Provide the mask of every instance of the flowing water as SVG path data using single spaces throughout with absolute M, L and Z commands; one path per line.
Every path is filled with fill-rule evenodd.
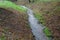
M 39 21 L 34 17 L 33 12 L 31 9 L 27 8 L 27 12 L 28 16 L 29 16 L 28 21 L 29 19 L 30 26 L 32 30 L 33 35 L 34 35 L 36 40 L 47 40 L 47 38 L 45 34 L 43 32 L 44 26 L 43 26 L 37 22 Z M 22 7 L 26 8 L 25 6 Z

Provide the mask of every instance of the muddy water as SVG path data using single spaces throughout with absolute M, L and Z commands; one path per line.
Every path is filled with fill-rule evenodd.
M 44 26 L 43 26 L 37 22 L 39 21 L 34 17 L 33 12 L 31 9 L 27 8 L 27 12 L 28 16 L 29 16 L 28 21 L 29 19 L 30 26 L 32 30 L 33 35 L 34 35 L 36 40 L 48 40 L 44 33 L 43 32 Z M 22 7 L 26 8 L 25 6 Z

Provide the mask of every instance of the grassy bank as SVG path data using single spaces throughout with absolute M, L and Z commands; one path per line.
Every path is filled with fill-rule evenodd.
M 45 26 L 46 25 L 45 22 L 44 18 L 42 13 L 36 13 L 34 14 L 37 19 L 38 19 L 39 23 L 40 23 Z M 52 36 L 51 31 L 50 32 L 49 27 L 48 29 L 47 27 L 43 29 L 43 31 L 46 35 L 48 37 Z
M 37 13 L 33 14 L 35 15 L 35 17 L 40 21 L 38 22 L 44 25 L 45 25 L 45 23 L 42 13 Z
M 20 11 L 24 12 L 25 10 L 26 12 L 26 9 L 20 6 L 13 3 L 9 1 L 0 1 L 0 7 L 5 8 L 10 8 Z

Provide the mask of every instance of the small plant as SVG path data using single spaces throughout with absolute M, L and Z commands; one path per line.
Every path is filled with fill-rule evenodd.
M 40 23 L 44 25 L 45 25 L 44 17 L 43 17 L 42 13 L 35 13 L 34 15 L 38 20 L 39 22 L 37 23 Z
M 48 29 L 47 27 L 43 29 L 43 31 L 46 35 L 47 37 L 51 37 L 52 35 L 50 29 L 49 31 L 49 27 Z
M 0 38 L 0 40 L 6 40 L 5 34 L 3 32 L 2 35 Z

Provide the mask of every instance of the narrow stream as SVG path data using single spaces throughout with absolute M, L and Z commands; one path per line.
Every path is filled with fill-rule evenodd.
M 27 8 L 27 13 L 29 17 L 28 19 L 30 24 L 30 26 L 32 30 L 33 35 L 34 35 L 36 40 L 47 40 L 47 38 L 45 34 L 43 32 L 44 27 L 40 24 L 39 24 L 37 19 L 34 17 L 33 12 L 31 9 Z M 27 7 L 22 6 L 25 8 Z

